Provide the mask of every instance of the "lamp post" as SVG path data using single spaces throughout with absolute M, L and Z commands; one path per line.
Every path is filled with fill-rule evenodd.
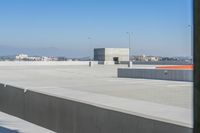
M 91 55 L 92 51 L 91 44 L 91 39 L 93 38 L 89 37 L 88 36 L 89 44 L 89 58 L 90 62 L 92 59 L 92 53 Z
M 131 35 L 133 36 L 133 32 L 126 32 L 128 35 L 129 36 L 129 59 L 131 57 L 131 54 L 132 54 L 132 49 L 131 49 Z M 130 59 L 129 60 L 130 60 Z
M 191 55 L 192 63 L 193 65 L 193 29 L 192 25 L 188 25 L 187 27 L 189 28 L 191 36 L 190 34 L 190 36 L 191 50 Z

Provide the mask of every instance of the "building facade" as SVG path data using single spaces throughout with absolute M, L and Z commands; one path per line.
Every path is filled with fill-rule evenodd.
M 124 61 L 129 61 L 129 48 L 95 48 L 94 51 L 94 60 L 97 61 L 113 61 L 117 62 Z

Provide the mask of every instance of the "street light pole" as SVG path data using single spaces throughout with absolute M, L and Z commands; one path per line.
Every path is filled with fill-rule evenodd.
M 89 44 L 89 58 L 90 62 L 92 59 L 92 53 L 91 55 L 92 51 L 91 44 L 91 39 L 93 38 L 89 37 L 88 36 Z
M 191 50 L 191 55 L 192 63 L 193 65 L 193 29 L 192 25 L 188 25 L 187 27 L 189 28 L 191 36 L 190 34 L 190 36 Z
M 127 33 L 129 37 L 129 58 L 131 57 L 132 53 L 132 52 L 131 49 L 132 51 L 131 46 L 131 34 L 133 37 L 133 32 L 127 32 Z M 129 59 L 129 60 L 130 60 L 131 59 Z

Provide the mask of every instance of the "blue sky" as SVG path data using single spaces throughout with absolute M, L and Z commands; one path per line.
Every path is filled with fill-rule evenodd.
M 191 27 L 187 27 L 191 24 L 191 0 L 0 0 L 0 55 L 9 55 L 18 53 L 22 53 L 42 55 L 54 55 L 56 56 L 63 55 L 71 57 L 77 57 L 88 56 L 92 48 L 97 47 L 128 47 L 128 38 L 127 31 L 133 32 L 132 47 L 133 45 L 133 54 L 161 55 L 162 56 L 190 56 L 191 49 Z M 89 41 L 88 37 L 92 37 Z

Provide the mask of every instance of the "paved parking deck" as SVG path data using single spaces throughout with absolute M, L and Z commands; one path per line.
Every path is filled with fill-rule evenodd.
M 127 113 L 132 114 L 163 121 L 170 122 L 188 127 L 192 127 L 192 82 L 165 81 L 161 80 L 133 79 L 117 78 L 117 68 L 122 67 L 128 67 L 121 65 L 112 65 L 108 66 L 102 65 L 96 65 L 92 67 L 75 65 L 77 66 L 69 66 L 65 65 L 59 66 L 60 65 L 54 66 L 49 65 L 43 66 L 38 65 L 36 66 L 30 66 L 23 65 L 17 66 L 7 66 L 3 65 L 5 66 L 0 66 L 0 82 L 6 84 L 16 86 L 22 88 L 28 89 L 47 94 L 62 97 L 69 99 L 75 100 L 94 105 L 105 108 L 113 109 Z M 135 68 L 152 68 L 156 66 L 138 65 L 134 65 Z

